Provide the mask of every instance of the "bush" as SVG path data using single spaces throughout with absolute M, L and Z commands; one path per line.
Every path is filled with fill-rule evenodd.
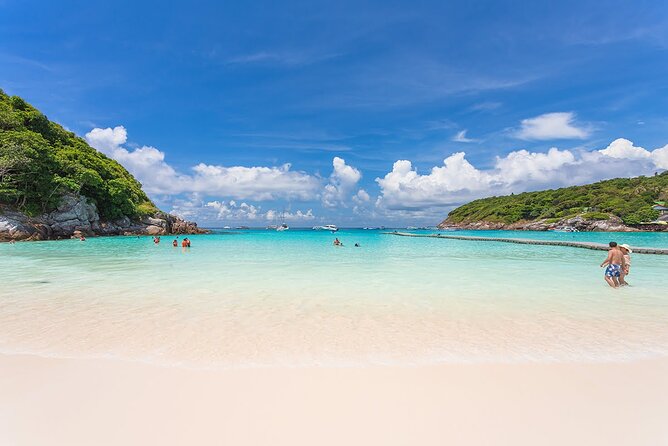
M 586 212 L 588 213 L 581 214 L 581 217 L 588 220 L 607 220 L 610 218 L 610 214 L 599 212 Z

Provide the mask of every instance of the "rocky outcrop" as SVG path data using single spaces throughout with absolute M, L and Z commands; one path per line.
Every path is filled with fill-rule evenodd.
M 0 207 L 0 241 L 17 240 L 41 240 L 100 235 L 157 235 L 180 234 L 198 234 L 209 232 L 198 227 L 196 223 L 183 220 L 176 216 L 160 212 L 153 216 L 144 217 L 138 221 L 133 221 L 126 217 L 112 221 L 101 221 L 98 212 L 97 207 L 84 196 L 69 194 L 62 197 L 59 206 L 52 212 L 36 217 L 31 217 L 8 207 Z
M 458 229 L 481 230 L 512 230 L 545 231 L 567 226 L 572 227 L 582 232 L 630 232 L 639 231 L 640 229 L 625 225 L 619 217 L 611 216 L 606 220 L 594 220 L 586 219 L 580 216 L 555 221 L 549 220 L 522 221 L 510 224 L 495 222 L 480 221 L 460 223 L 454 223 L 446 219 L 437 226 L 441 229 L 454 228 Z

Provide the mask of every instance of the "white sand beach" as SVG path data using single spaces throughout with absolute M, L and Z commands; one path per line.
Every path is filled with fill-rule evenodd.
M 192 370 L 107 359 L 57 359 L 26 355 L 0 355 L 0 444 L 12 446 L 41 445 L 431 445 L 651 445 L 668 444 L 668 359 L 620 363 L 526 364 L 453 364 L 418 367 L 290 368 L 256 368 L 216 371 Z

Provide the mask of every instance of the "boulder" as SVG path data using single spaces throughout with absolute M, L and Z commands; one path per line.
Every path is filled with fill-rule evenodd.
M 185 221 L 173 215 L 160 212 L 152 216 L 146 216 L 137 221 L 133 221 L 126 217 L 111 221 L 101 221 L 96 205 L 83 196 L 72 194 L 66 194 L 61 199 L 57 209 L 39 217 L 33 218 L 6 206 L 0 208 L 0 241 L 9 240 L 39 240 L 98 235 L 156 235 L 179 234 L 199 234 L 209 232 L 198 227 L 196 223 Z

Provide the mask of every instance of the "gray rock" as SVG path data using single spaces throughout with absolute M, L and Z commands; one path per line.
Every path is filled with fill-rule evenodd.
M 127 217 L 111 221 L 101 221 L 96 206 L 85 197 L 73 194 L 67 194 L 62 197 L 56 210 L 36 218 L 31 218 L 24 214 L 6 206 L 0 206 L 0 240 L 37 240 L 57 238 L 67 238 L 82 235 L 138 235 L 195 234 L 208 232 L 197 227 L 196 223 L 184 221 L 178 217 L 161 212 L 153 216 L 147 216 L 138 221 L 132 221 Z

